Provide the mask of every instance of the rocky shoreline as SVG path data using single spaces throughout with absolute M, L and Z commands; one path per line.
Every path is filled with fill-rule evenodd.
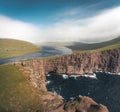
M 13 64 L 16 66 L 22 67 L 23 68 L 25 73 L 29 74 L 29 79 L 31 83 L 41 91 L 45 91 L 48 93 L 46 89 L 46 82 L 45 84 L 46 79 L 46 75 L 51 72 L 55 72 L 58 73 L 71 75 L 76 74 L 80 75 L 85 74 L 92 74 L 94 70 L 95 71 L 101 71 L 108 72 L 119 73 L 120 71 L 120 48 L 116 49 L 108 50 L 105 51 L 97 52 L 90 53 L 92 52 L 84 53 L 80 53 L 68 55 L 57 57 L 50 58 L 36 59 L 29 60 L 16 62 Z M 53 93 L 49 93 L 51 94 L 46 94 L 51 97 L 52 95 L 58 99 L 60 99 L 56 101 L 57 106 L 54 107 L 56 107 L 61 104 L 63 99 L 58 96 L 60 95 L 53 95 Z M 80 112 L 108 112 L 108 110 L 99 110 L 88 111 L 89 109 L 88 110 L 85 106 L 86 110 L 80 110 L 77 112 L 82 111 Z M 78 111 L 74 109 L 72 110 L 67 110 L 67 111 L 63 109 L 65 111 L 59 111 L 60 107 L 59 109 L 54 112 L 57 112 L 76 112 Z M 49 108 L 46 112 L 53 112 L 53 108 L 48 106 Z M 77 107 L 81 107 L 81 104 L 77 104 L 80 106 Z M 48 98 L 47 100 L 49 100 Z M 60 101 L 61 103 L 59 103 Z M 86 101 L 87 103 L 87 100 Z
M 30 77 L 31 82 L 33 83 L 40 88 L 42 88 L 38 86 L 43 86 L 41 85 L 45 83 L 45 77 L 48 73 L 53 72 L 59 73 L 61 74 L 74 75 L 72 74 L 81 75 L 86 74 L 90 75 L 93 74 L 94 71 L 101 71 L 115 73 L 120 73 L 120 48 L 116 49 L 115 49 L 98 52 L 89 53 L 75 54 L 68 55 L 56 57 L 47 58 L 39 59 L 25 60 L 17 62 L 14 62 L 14 65 L 23 67 L 25 69 L 24 72 L 31 74 Z

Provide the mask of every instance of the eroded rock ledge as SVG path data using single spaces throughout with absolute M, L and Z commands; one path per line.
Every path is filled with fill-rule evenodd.
M 67 102 L 66 102 L 61 106 L 55 110 L 51 111 L 52 112 L 108 112 L 108 110 L 104 105 L 100 104 L 98 104 L 90 98 L 85 96 L 79 96 L 75 98 Z
M 50 72 L 54 72 L 68 74 L 68 75 L 79 74 L 92 74 L 94 70 L 95 71 L 100 71 L 120 73 L 120 48 L 117 49 L 107 50 L 106 51 L 96 52 L 81 53 L 68 55 L 57 57 L 46 58 L 40 59 L 35 59 L 23 61 L 17 62 L 14 63 L 15 66 L 19 66 L 23 68 L 25 73 L 29 74 L 29 79 L 34 86 L 38 88 L 42 91 L 47 91 L 46 89 L 45 82 L 46 78 L 45 75 L 46 75 Z M 56 110 L 55 112 L 93 112 L 108 112 L 108 110 L 95 110 L 89 105 L 90 109 L 86 110 L 80 110 L 78 111 L 74 109 L 70 110 L 58 111 Z M 96 107 L 96 108 L 100 107 L 101 109 L 101 105 L 97 106 Z M 49 112 L 50 112 L 49 108 L 48 111 Z M 60 100 L 56 101 L 59 102 L 59 101 Z M 86 102 L 85 105 L 87 105 Z M 61 108 L 62 107 L 58 108 L 61 109 Z M 86 101 L 87 103 L 87 98 Z M 60 97 L 59 99 L 61 99 Z M 91 110 L 92 108 L 93 110 Z M 51 111 L 53 112 L 53 110 Z

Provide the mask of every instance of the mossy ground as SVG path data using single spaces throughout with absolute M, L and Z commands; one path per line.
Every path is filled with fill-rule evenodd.
M 31 112 L 42 111 L 42 107 L 41 100 L 39 96 L 40 94 L 38 90 L 33 86 L 32 86 L 28 80 L 28 78 L 23 72 L 20 68 L 13 66 L 15 65 L 9 64 L 5 64 L 7 65 L 0 65 L 0 112 Z
M 19 40 L 9 39 L 0 39 L 0 58 L 8 57 L 12 56 L 16 56 L 28 53 L 36 51 L 39 49 L 36 45 L 34 45 L 31 43 Z

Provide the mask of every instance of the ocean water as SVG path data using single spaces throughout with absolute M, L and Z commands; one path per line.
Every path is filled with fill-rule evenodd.
M 86 75 L 80 76 L 78 76 L 74 75 L 70 76 L 63 74 L 64 75 L 54 73 L 48 74 L 46 77 L 47 81 L 46 82 L 46 86 L 48 90 L 56 93 L 60 95 L 66 100 L 71 99 L 73 97 L 80 95 L 84 96 L 88 96 L 90 97 L 98 103 L 99 103 L 103 104 L 107 106 L 110 112 L 120 112 L 120 76 L 116 74 L 112 74 L 106 73 L 98 72 L 91 76 Z

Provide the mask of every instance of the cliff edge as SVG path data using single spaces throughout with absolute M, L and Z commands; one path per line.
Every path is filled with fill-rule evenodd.
M 89 75 L 94 73 L 92 72 L 99 71 L 116 73 L 120 73 L 120 48 L 116 48 L 118 49 L 107 50 L 99 52 L 78 53 L 76 54 L 67 55 L 56 57 L 45 58 L 41 59 L 37 59 L 25 60 L 17 62 L 14 63 L 14 65 L 23 67 L 25 72 L 30 74 L 30 80 L 34 85 L 40 89 L 42 88 L 42 89 L 46 90 L 45 83 L 46 77 L 44 76 L 51 72 L 62 73 L 60 74 L 77 75 L 82 75 L 87 74 Z
M 68 55 L 63 56 L 49 59 L 44 60 L 44 68 L 46 73 L 52 71 L 60 73 L 64 73 L 70 75 L 77 74 L 81 75 L 79 74 L 91 74 L 96 71 L 110 72 L 115 73 L 119 73 L 120 71 L 120 48 L 118 48 L 116 49 L 108 50 L 97 52 L 78 53 L 74 54 Z
M 110 72 L 115 73 L 120 73 L 120 48 L 116 48 L 118 49 L 114 49 L 97 52 L 78 53 L 76 54 L 67 55 L 56 57 L 58 56 L 54 57 L 40 59 L 36 59 L 26 60 L 14 63 L 15 66 L 19 66 L 23 68 L 25 73 L 29 74 L 29 79 L 32 84 L 40 90 L 42 91 L 46 91 L 47 92 L 45 83 L 46 79 L 46 75 L 51 72 L 63 73 L 65 74 L 72 75 L 77 74 L 81 75 L 86 74 L 93 74 L 93 72 L 98 71 Z M 79 97 L 81 98 L 77 98 L 77 104 L 79 104 L 79 106 L 74 105 L 71 109 L 67 109 L 66 107 L 69 103 L 71 106 L 71 100 L 70 102 L 66 102 L 59 107 L 59 108 L 57 106 L 57 109 L 56 111 L 54 107 L 54 111 L 57 112 L 74 112 L 78 111 L 75 109 L 78 107 L 80 107 L 80 108 L 79 111 L 90 112 L 108 112 L 107 108 L 98 104 L 94 103 L 94 105 L 91 105 L 91 103 L 86 107 L 81 107 L 82 105 L 78 103 L 78 99 L 84 99 L 83 98 L 87 99 L 84 101 L 88 102 L 88 100 L 94 102 L 88 98 L 84 97 Z M 48 107 L 50 108 L 45 112 L 49 111 L 48 112 L 52 111 L 53 112 L 53 110 L 50 105 L 52 104 L 50 103 Z M 56 106 L 60 105 L 59 100 L 61 99 L 59 96 L 58 105 Z M 48 95 L 55 97 L 53 96 L 55 95 L 50 95 L 51 93 L 46 95 L 50 96 Z M 76 103 L 76 98 L 72 103 L 73 105 L 75 101 Z M 80 109 L 84 108 L 88 110 L 80 110 Z M 46 102 L 45 96 L 41 98 L 43 98 Z M 84 105 L 87 105 L 86 102 Z M 59 110 L 64 109 L 61 111 Z M 49 100 L 49 98 L 48 98 L 47 100 Z M 79 100 L 81 101 L 83 100 Z

